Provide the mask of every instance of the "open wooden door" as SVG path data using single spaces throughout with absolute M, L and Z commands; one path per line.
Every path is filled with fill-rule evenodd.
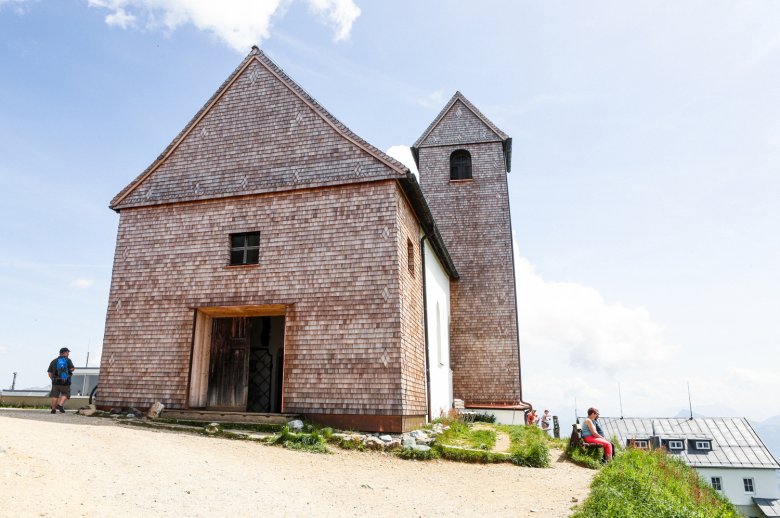
M 208 408 L 222 410 L 245 411 L 247 406 L 249 361 L 250 347 L 251 318 L 243 317 L 233 318 L 214 318 L 212 328 L 208 391 Z

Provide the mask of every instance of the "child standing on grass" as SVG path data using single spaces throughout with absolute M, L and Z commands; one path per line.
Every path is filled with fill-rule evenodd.
M 605 458 L 609 462 L 612 458 L 613 452 L 613 447 L 611 442 L 603 437 L 597 430 L 597 423 L 595 423 L 599 416 L 599 411 L 592 407 L 588 409 L 588 417 L 584 420 L 581 432 L 582 439 L 587 443 L 592 444 L 599 444 L 604 448 Z

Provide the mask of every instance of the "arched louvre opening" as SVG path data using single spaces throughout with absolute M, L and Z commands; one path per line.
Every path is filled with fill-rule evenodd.
M 455 150 L 450 157 L 450 180 L 457 180 L 472 179 L 472 165 L 471 156 L 469 152 L 465 150 Z

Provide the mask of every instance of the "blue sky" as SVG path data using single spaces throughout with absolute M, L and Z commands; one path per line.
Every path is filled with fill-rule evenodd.
M 780 293 L 780 2 L 531 2 L 366 2 L 346 0 L 187 2 L 180 0 L 0 1 L 0 272 L 0 386 L 7 387 L 15 370 L 20 387 L 45 385 L 45 367 L 61 345 L 71 347 L 76 364 L 83 364 L 89 347 L 93 360 L 100 352 L 118 216 L 107 208 L 109 200 L 159 154 L 256 43 L 315 98 L 354 131 L 382 150 L 413 143 L 456 89 L 461 91 L 514 140 L 509 184 L 516 244 L 525 399 L 562 415 L 594 404 L 606 415 L 619 414 L 618 381 L 626 415 L 670 415 L 687 405 L 686 381 L 690 381 L 694 404 L 701 413 L 732 413 L 760 420 L 779 413 L 780 375 Z

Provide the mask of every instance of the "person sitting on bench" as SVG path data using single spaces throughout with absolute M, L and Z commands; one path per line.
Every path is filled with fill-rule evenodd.
M 597 430 L 598 424 L 596 421 L 598 419 L 599 413 L 597 409 L 592 407 L 588 409 L 588 417 L 583 421 L 583 425 L 581 431 L 581 438 L 587 443 L 601 445 L 604 449 L 605 458 L 608 462 L 612 459 L 613 451 L 613 446 L 611 442 L 603 437 Z

